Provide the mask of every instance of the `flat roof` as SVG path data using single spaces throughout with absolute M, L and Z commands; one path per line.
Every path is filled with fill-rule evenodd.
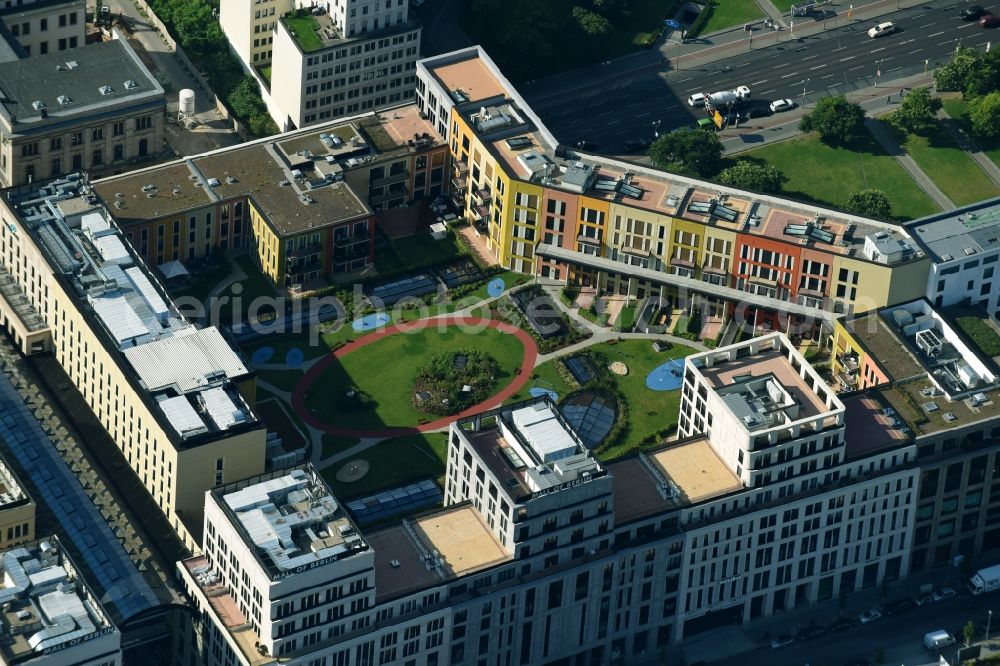
M 978 392 L 986 401 L 977 401 L 972 395 L 961 400 L 949 401 L 944 395 L 930 396 L 923 393 L 934 386 L 929 377 L 877 389 L 882 398 L 887 401 L 917 434 L 929 434 L 960 427 L 977 422 L 1000 417 L 1000 389 L 994 388 Z
M 163 99 L 164 90 L 123 38 L 89 44 L 72 49 L 0 63 L 0 90 L 4 94 L 0 104 L 6 116 L 16 118 L 19 133 L 34 123 L 57 121 L 63 118 L 95 114 L 117 104 Z
M 880 391 L 870 391 L 845 398 L 845 439 L 846 455 L 849 460 L 863 457 L 882 450 L 895 448 L 912 440 L 913 433 L 897 415 L 890 402 L 884 399 Z
M 613 479 L 613 505 L 616 524 L 625 524 L 640 518 L 678 507 L 678 503 L 670 499 L 665 499 L 658 489 L 656 482 L 640 461 L 639 456 L 632 456 L 607 463 L 607 467 Z
M 373 214 L 365 200 L 342 180 L 345 171 L 375 166 L 371 159 L 418 153 L 444 144 L 444 140 L 412 103 L 396 108 L 332 122 L 273 137 L 189 157 L 181 160 L 95 181 L 94 188 L 122 225 L 136 224 L 177 214 L 223 201 L 249 197 L 279 235 L 295 235 Z
M 767 350 L 748 356 L 743 356 L 731 361 L 716 362 L 710 367 L 702 366 L 698 369 L 710 386 L 717 390 L 732 384 L 739 378 L 747 376 L 762 377 L 769 374 L 774 375 L 778 382 L 800 406 L 799 418 L 808 418 L 832 411 L 812 388 L 792 366 L 782 350 Z
M 177 445 L 191 445 L 214 438 L 219 434 L 262 427 L 236 387 L 234 381 L 250 375 L 242 360 L 214 327 L 200 330 L 178 313 L 166 292 L 111 221 L 107 210 L 92 197 L 89 183 L 78 173 L 66 177 L 7 189 L 2 194 L 55 273 L 108 350 L 116 357 L 116 363 Z M 205 408 L 209 390 L 220 387 L 226 393 L 230 411 L 240 417 L 223 421 L 211 419 Z M 184 419 L 184 428 L 170 418 L 172 414 Z M 188 403 L 187 408 L 178 405 L 177 398 Z
M 303 469 L 293 469 L 287 474 L 259 480 L 254 483 L 243 482 L 211 491 L 217 502 L 272 579 L 293 575 L 298 571 L 349 558 L 370 549 L 345 510 L 333 496 L 324 480 L 310 465 Z
M 3 573 L 0 597 L 3 601 L 3 610 L 0 614 L 0 622 L 8 639 L 0 643 L 0 652 L 5 663 L 15 663 L 29 660 L 49 653 L 93 640 L 117 630 L 55 537 L 50 537 L 37 542 L 5 551 L 0 556 L 0 567 Z
M 433 551 L 437 551 L 444 562 L 443 568 L 446 575 L 456 577 L 511 559 L 511 555 L 505 550 L 477 510 L 469 504 L 439 512 L 413 520 L 412 525 L 416 533 Z
M 875 362 L 884 369 L 893 380 L 900 380 L 924 374 L 927 372 L 914 356 L 907 346 L 890 328 L 878 311 L 871 311 L 861 316 L 848 320 L 850 334 L 866 348 Z
M 408 19 L 402 23 L 397 23 L 372 30 L 368 30 L 355 36 L 344 36 L 329 12 L 319 15 L 308 15 L 298 18 L 296 29 L 300 30 L 304 29 L 313 31 L 319 41 L 319 45 L 311 48 L 304 48 L 304 44 L 299 34 L 289 35 L 302 53 L 314 53 L 329 48 L 342 46 L 361 40 L 368 41 L 379 38 L 419 29 L 421 25 L 416 21 Z M 281 16 L 282 26 L 291 33 L 292 29 L 287 24 L 287 20 L 293 17 Z M 307 26 L 304 21 L 310 20 L 315 23 L 315 28 Z
M 1000 249 L 1000 197 L 991 199 L 916 220 L 906 225 L 909 231 L 929 252 L 938 263 L 954 260 L 967 261 L 974 259 L 979 254 Z
M 740 481 L 718 456 L 706 438 L 695 440 L 668 447 L 648 454 L 648 458 L 654 461 L 660 469 L 679 490 L 684 501 L 695 503 L 713 497 L 742 489 L 743 487 Z
M 448 91 L 460 91 L 462 94 L 461 103 L 468 102 L 473 103 L 507 94 L 505 87 L 493 74 L 484 62 L 478 57 L 470 54 L 470 57 L 456 62 L 430 67 L 429 71 L 433 73 Z M 453 95 L 453 101 L 459 102 Z

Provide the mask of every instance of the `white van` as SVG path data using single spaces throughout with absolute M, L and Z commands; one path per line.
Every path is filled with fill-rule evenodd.
M 689 106 L 697 108 L 705 106 L 707 98 L 705 94 L 701 93 L 695 93 L 688 98 L 687 102 Z
M 929 650 L 939 650 L 945 647 L 955 644 L 956 640 L 951 634 L 943 630 L 938 630 L 925 634 L 924 639 L 925 647 Z

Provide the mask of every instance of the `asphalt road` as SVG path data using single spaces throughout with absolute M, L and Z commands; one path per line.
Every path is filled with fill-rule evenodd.
M 1000 40 L 1000 31 L 981 29 L 976 22 L 962 22 L 956 15 L 967 2 L 931 2 L 881 17 L 898 25 L 897 33 L 873 40 L 865 33 L 876 21 L 856 21 L 849 25 L 846 16 L 827 18 L 829 30 L 804 39 L 792 40 L 790 32 L 761 31 L 754 44 L 777 41 L 771 45 L 691 70 L 641 72 L 625 77 L 610 90 L 604 85 L 581 89 L 569 94 L 530 101 L 560 141 L 570 145 L 582 139 L 598 143 L 598 152 L 621 154 L 623 140 L 634 138 L 652 138 L 653 124 L 660 120 L 662 132 L 693 123 L 705 111 L 688 107 L 686 100 L 691 93 L 733 89 L 739 85 L 750 85 L 755 101 L 789 98 L 806 105 L 826 95 L 867 88 L 876 84 L 888 86 L 895 77 L 922 73 L 925 61 L 945 61 L 958 45 L 985 48 L 987 42 Z M 779 114 L 758 123 L 764 126 L 781 122 Z M 1000 11 L 1000 0 L 992 0 L 984 6 Z
M 943 650 L 943 655 L 954 663 L 957 649 L 961 647 L 961 629 L 969 619 L 975 623 L 986 622 L 988 609 L 994 608 L 998 611 L 990 633 L 1000 640 L 1000 596 L 995 593 L 979 597 L 961 596 L 916 608 L 899 616 L 885 617 L 867 625 L 861 625 L 808 642 L 797 641 L 793 645 L 775 650 L 767 646 L 723 660 L 712 662 L 712 666 L 772 666 L 776 664 L 820 666 L 840 666 L 854 659 L 866 658 L 873 662 L 876 649 L 881 646 L 885 649 L 886 665 L 904 664 L 912 666 L 937 662 L 938 654 L 926 649 L 922 641 L 926 633 L 942 629 L 954 635 L 959 642 Z M 789 628 L 789 633 L 796 633 L 794 626 Z M 689 660 L 695 659 L 696 655 L 688 655 Z M 980 633 L 976 640 L 984 638 Z

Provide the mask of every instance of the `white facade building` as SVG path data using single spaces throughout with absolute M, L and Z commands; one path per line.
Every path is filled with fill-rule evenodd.
M 908 225 L 910 234 L 922 244 L 933 259 L 928 279 L 926 298 L 937 307 L 945 307 L 959 303 L 967 303 L 981 306 L 994 317 L 1000 316 L 1000 276 L 996 275 L 1000 253 L 1000 197 L 917 220 Z
M 43 666 L 119 666 L 121 662 L 121 635 L 56 538 L 50 537 L 41 541 L 7 550 L 0 555 L 3 585 L 0 589 L 0 601 L 5 609 L 0 618 L 4 639 L 0 644 L 0 658 L 4 664 L 27 664 Z
M 399 104 L 414 97 L 416 61 L 419 55 L 421 27 L 410 15 L 407 0 L 327 0 L 323 2 L 292 0 L 223 0 L 220 6 L 220 23 L 235 53 L 262 82 L 262 95 L 272 117 L 282 131 L 308 126 L 338 117 Z M 265 66 L 271 67 L 269 81 L 262 73 Z

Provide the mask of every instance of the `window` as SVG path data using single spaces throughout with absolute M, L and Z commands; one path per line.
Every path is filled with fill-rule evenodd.
M 62 137 L 57 137 L 50 139 L 50 151 L 61 150 L 62 148 Z
M 38 142 L 31 142 L 33 143 L 22 144 L 21 149 L 21 157 L 31 157 L 39 155 Z
M 135 119 L 135 129 L 138 130 L 148 129 L 152 127 L 152 116 L 146 116 Z
M 120 136 L 124 135 L 124 127 L 125 123 L 122 121 L 118 121 L 113 124 L 113 136 Z
M 92 166 L 99 166 L 103 164 L 103 158 L 102 151 L 99 149 L 93 151 L 92 156 Z
M 79 146 L 83 144 L 83 131 L 78 131 L 71 134 L 71 139 L 70 146 Z
M 104 127 L 98 128 L 92 128 L 92 141 L 96 141 L 103 140 L 104 136 Z

